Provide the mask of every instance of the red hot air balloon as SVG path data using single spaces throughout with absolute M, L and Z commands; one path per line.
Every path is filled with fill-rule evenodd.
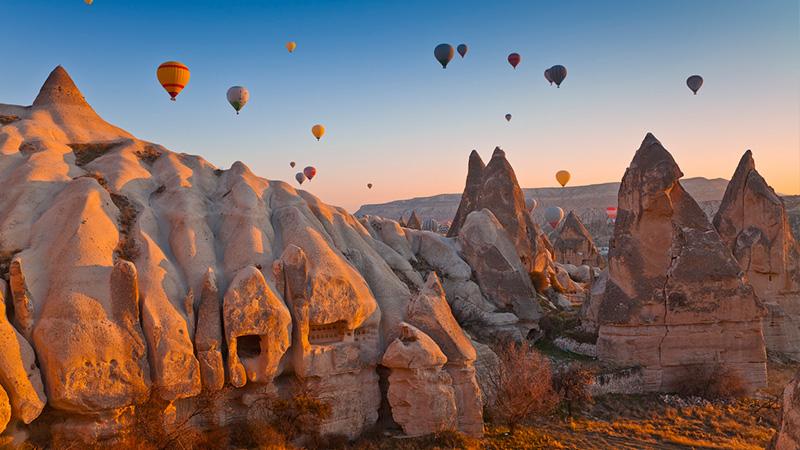
M 521 56 L 517 53 L 512 53 L 508 55 L 508 61 L 512 66 L 515 70 L 520 61 L 521 61 Z
M 316 174 L 317 171 L 315 167 L 311 166 L 308 166 L 304 168 L 303 173 L 309 181 L 313 179 Z
M 608 218 L 612 223 L 616 221 L 617 215 L 617 208 L 615 207 L 607 207 L 606 209 L 606 213 L 608 217 Z

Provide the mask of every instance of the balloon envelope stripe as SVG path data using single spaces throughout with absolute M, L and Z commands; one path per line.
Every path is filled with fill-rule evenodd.
M 174 68 L 189 71 L 188 67 L 184 66 L 185 65 L 171 64 L 161 64 L 163 65 L 159 66 L 159 70 L 161 69 L 170 68 Z

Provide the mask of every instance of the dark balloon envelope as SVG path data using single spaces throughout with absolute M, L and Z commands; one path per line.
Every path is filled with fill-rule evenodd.
M 510 122 L 510 121 L 512 117 L 512 115 L 510 114 L 506 114 L 505 117 L 506 120 Z
M 451 61 L 454 56 L 454 49 L 452 45 L 446 44 L 439 44 L 434 51 L 434 55 L 437 61 L 441 64 L 443 69 L 446 68 L 447 64 Z
M 317 170 L 313 166 L 309 166 L 304 168 L 303 173 L 305 176 L 309 181 L 313 179 L 316 174 Z
M 544 76 L 545 78 L 549 83 L 551 85 L 553 84 L 553 80 L 550 75 L 549 69 L 546 69 L 544 72 Z
M 457 46 L 457 51 L 462 58 L 465 57 L 466 53 L 468 52 L 468 48 L 466 44 L 461 44 Z
M 548 71 L 550 78 L 552 82 L 556 83 L 557 87 L 560 87 L 560 84 L 563 82 L 567 75 L 567 70 L 564 66 L 560 65 L 553 65 Z
M 696 95 L 698 90 L 700 89 L 704 81 L 702 77 L 698 75 L 691 75 L 686 81 L 687 86 L 693 91 L 694 95 Z
M 512 53 L 508 55 L 508 61 L 512 66 L 515 69 L 520 62 L 521 60 L 521 56 L 517 53 Z

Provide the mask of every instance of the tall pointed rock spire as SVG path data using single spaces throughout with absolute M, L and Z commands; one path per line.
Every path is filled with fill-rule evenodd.
M 41 107 L 55 104 L 62 105 L 79 106 L 91 108 L 80 91 L 75 84 L 71 77 L 63 67 L 59 65 L 51 72 L 33 103 L 33 107 Z

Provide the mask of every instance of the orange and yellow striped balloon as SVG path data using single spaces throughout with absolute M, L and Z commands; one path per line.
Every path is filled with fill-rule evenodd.
M 190 72 L 187 66 L 177 61 L 169 61 L 160 65 L 157 70 L 157 78 L 164 89 L 169 93 L 172 101 L 175 101 L 176 96 L 183 90 L 188 83 L 190 78 Z
M 296 42 L 292 41 L 286 43 L 286 47 L 289 53 L 292 53 L 295 49 L 297 46 Z

